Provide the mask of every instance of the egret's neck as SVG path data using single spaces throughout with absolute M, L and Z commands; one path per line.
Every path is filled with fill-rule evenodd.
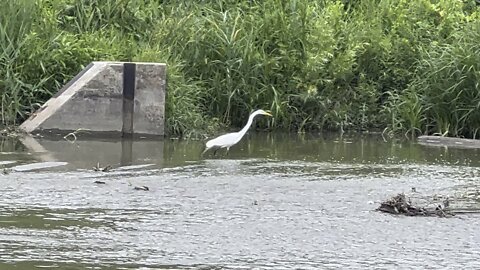
M 253 122 L 254 117 L 258 114 L 251 114 L 249 117 L 247 124 L 238 132 L 241 137 L 243 137 L 246 133 L 252 124 Z

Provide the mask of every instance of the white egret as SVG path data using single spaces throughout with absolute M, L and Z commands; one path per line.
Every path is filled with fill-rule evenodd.
M 238 132 L 229 133 L 225 134 L 213 139 L 206 142 L 206 147 L 202 154 L 203 154 L 210 149 L 215 149 L 214 154 L 215 156 L 216 151 L 221 148 L 226 148 L 226 152 L 228 153 L 230 147 L 238 143 L 241 139 L 246 133 L 252 124 L 254 118 L 258 115 L 262 115 L 273 116 L 269 112 L 259 109 L 254 112 L 249 116 L 247 124 Z

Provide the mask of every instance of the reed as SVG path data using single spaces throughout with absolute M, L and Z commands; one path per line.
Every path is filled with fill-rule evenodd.
M 424 51 L 417 70 L 417 76 L 411 85 L 411 91 L 419 94 L 422 98 L 424 110 L 423 117 L 429 120 L 420 128 L 429 133 L 435 133 L 453 136 L 465 136 L 473 138 L 479 138 L 480 124 L 480 46 L 478 40 L 480 40 L 480 21 L 478 21 L 451 36 L 449 41 L 443 44 L 437 43 Z
M 19 71 L 17 62 L 22 53 L 22 49 L 26 46 L 26 42 L 31 28 L 33 14 L 35 13 L 35 5 L 31 2 L 26 0 L 20 1 L 4 1 L 0 3 L 0 78 L 1 108 L 2 124 L 7 123 L 16 123 L 17 118 L 23 116 L 23 108 L 29 105 L 22 100 L 24 91 L 29 87 L 28 83 L 22 80 L 22 75 Z

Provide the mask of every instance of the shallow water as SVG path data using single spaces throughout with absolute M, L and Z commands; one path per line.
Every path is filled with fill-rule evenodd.
M 36 267 L 63 269 L 294 269 L 480 269 L 480 216 L 472 214 L 449 218 L 427 217 L 398 217 L 374 211 L 382 200 L 401 192 L 410 192 L 414 186 L 421 195 L 437 194 L 454 197 L 469 193 L 474 205 L 480 185 L 480 151 L 474 150 L 424 147 L 411 141 L 385 139 L 380 136 L 250 134 L 226 156 L 199 156 L 204 147 L 200 141 L 79 141 L 75 142 L 26 139 L 19 141 L 1 141 L 0 166 L 8 169 L 0 177 L 0 269 L 28 269 Z M 98 163 L 101 168 L 110 165 L 114 168 L 108 172 L 91 170 Z M 149 186 L 149 191 L 135 190 L 135 186 Z

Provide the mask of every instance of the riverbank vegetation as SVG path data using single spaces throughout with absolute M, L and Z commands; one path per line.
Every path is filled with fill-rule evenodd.
M 1 124 L 17 125 L 88 64 L 95 60 L 164 62 L 168 64 L 167 128 L 170 136 L 193 136 L 216 130 L 221 125 L 236 127 L 243 125 L 251 111 L 256 108 L 270 109 L 275 117 L 269 123 L 262 122 L 262 127 L 293 131 L 338 130 L 383 130 L 390 133 L 423 134 L 438 134 L 480 138 L 480 6 L 473 0 L 456 1 L 444 0 L 325 0 L 321 1 L 291 0 L 237 1 L 223 0 L 190 1 L 146 0 L 18 0 L 0 2 L 0 72 Z

